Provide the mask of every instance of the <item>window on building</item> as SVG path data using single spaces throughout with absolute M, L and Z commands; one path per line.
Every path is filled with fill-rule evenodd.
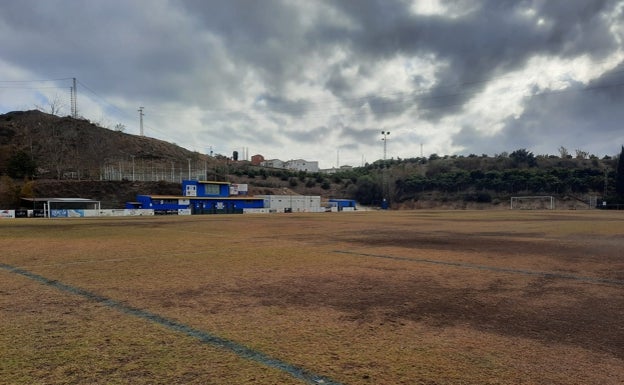
M 206 184 L 205 187 L 205 194 L 208 195 L 219 195 L 220 191 L 220 186 L 216 184 Z

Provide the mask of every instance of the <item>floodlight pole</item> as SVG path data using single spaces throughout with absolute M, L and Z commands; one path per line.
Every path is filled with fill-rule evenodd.
M 384 162 L 386 160 L 387 152 L 387 136 L 391 134 L 390 133 L 389 131 L 381 131 L 381 133 L 383 136 L 383 138 L 381 139 L 383 142 L 383 158 Z
M 388 209 L 387 188 L 387 173 L 386 168 L 387 146 L 387 140 L 388 140 L 387 136 L 390 135 L 390 131 L 381 131 L 383 144 L 383 151 L 382 186 L 382 209 Z

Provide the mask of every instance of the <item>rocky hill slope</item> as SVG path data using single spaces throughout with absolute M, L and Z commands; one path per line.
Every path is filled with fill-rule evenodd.
M 62 179 L 68 177 L 79 179 L 98 179 L 102 168 L 106 165 L 120 162 L 137 161 L 186 162 L 190 158 L 197 160 L 209 160 L 205 155 L 190 151 L 171 143 L 151 138 L 129 134 L 100 127 L 84 119 L 74 119 L 70 117 L 60 117 L 34 110 L 10 112 L 0 116 L 0 174 L 8 174 L 11 157 L 19 153 L 27 154 L 37 166 L 36 174 L 38 178 Z
M 221 155 L 211 156 L 194 152 L 164 141 L 103 128 L 86 120 L 55 116 L 34 110 L 9 112 L 0 116 L 0 209 L 19 207 L 20 197 L 79 197 L 100 200 L 104 208 L 122 208 L 125 202 L 134 200 L 137 194 L 162 194 L 179 195 L 181 191 L 180 180 L 189 176 L 187 165 L 193 165 L 193 178 L 249 184 L 249 194 L 297 194 L 331 196 L 344 196 L 345 192 L 340 185 L 327 182 L 324 189 L 320 187 L 322 181 L 303 177 L 294 178 L 295 173 L 278 170 L 266 173 L 244 161 L 235 162 Z

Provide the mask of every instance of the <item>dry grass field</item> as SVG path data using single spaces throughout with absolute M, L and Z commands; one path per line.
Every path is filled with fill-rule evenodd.
M 377 212 L 130 218 L 0 220 L 0 384 L 480 384 L 624 384 L 624 214 L 620 212 L 584 211 L 403 211 Z

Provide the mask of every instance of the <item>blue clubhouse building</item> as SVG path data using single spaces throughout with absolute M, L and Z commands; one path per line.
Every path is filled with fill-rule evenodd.
M 249 197 L 245 195 L 231 195 L 231 183 L 227 182 L 184 180 L 182 183 L 182 196 L 166 195 L 138 195 L 135 202 L 126 202 L 126 209 L 153 209 L 155 214 L 224 214 L 243 213 L 243 209 L 260 209 L 264 207 L 264 202 L 263 198 Z

